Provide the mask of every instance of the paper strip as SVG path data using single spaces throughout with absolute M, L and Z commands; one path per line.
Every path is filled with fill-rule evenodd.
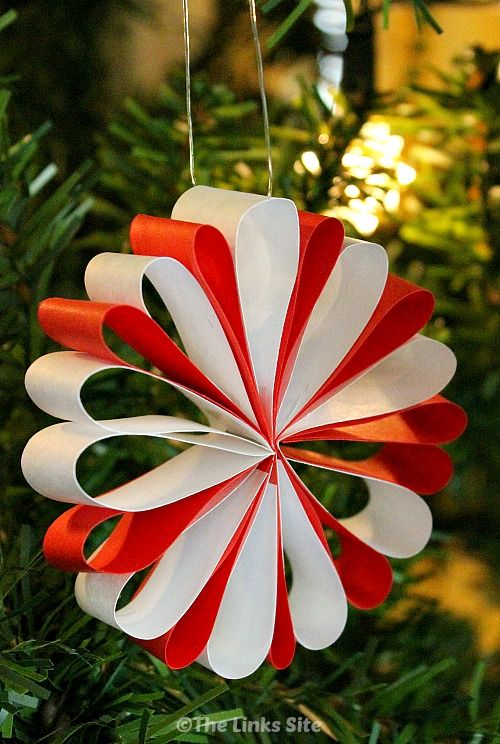
M 451 379 L 456 369 L 456 360 L 452 351 L 442 344 L 418 334 L 415 338 L 338 391 L 333 394 L 308 413 L 300 417 L 282 432 L 283 438 L 311 428 L 386 414 L 414 406 L 441 391 Z
M 331 645 L 341 634 L 347 620 L 347 604 L 343 587 L 330 557 L 316 535 L 308 519 L 282 464 L 278 463 L 279 488 L 283 531 L 283 545 L 292 569 L 292 586 L 289 596 L 290 609 L 297 640 L 305 647 L 311 649 L 320 649 Z

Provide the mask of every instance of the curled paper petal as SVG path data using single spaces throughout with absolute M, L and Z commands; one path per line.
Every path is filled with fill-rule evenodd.
M 283 437 L 311 428 L 339 422 L 349 421 L 382 415 L 411 407 L 436 394 L 451 380 L 456 368 L 456 360 L 453 352 L 439 342 L 417 335 L 414 339 L 391 354 L 373 367 L 317 405 L 308 413 L 300 417 L 283 432 Z
M 151 565 L 163 555 L 167 549 L 186 528 L 233 492 L 247 478 L 247 471 L 226 481 L 163 507 L 140 512 L 122 512 L 97 506 L 77 506 L 64 512 L 49 528 L 45 536 L 43 547 L 46 560 L 54 566 L 64 571 L 98 571 L 108 573 L 124 573 L 137 572 Z M 116 516 L 121 517 L 117 525 L 95 555 L 90 558 L 85 558 L 85 545 L 95 527 Z M 149 540 L 143 540 L 146 533 Z
M 292 202 L 286 199 L 267 199 L 246 194 L 226 192 L 203 186 L 192 188 L 180 197 L 173 211 L 173 217 L 189 221 L 202 219 L 220 230 L 233 250 L 236 277 L 245 330 L 260 395 L 270 415 L 278 355 L 286 315 L 296 277 L 299 257 L 299 224 L 297 211 Z
M 407 410 L 364 419 L 345 424 L 326 425 L 304 430 L 287 438 L 284 442 L 296 442 L 318 440 L 381 442 L 389 442 L 407 444 L 440 444 L 454 440 L 463 433 L 467 423 L 467 418 L 462 408 L 437 395 Z
M 301 410 L 328 378 L 332 370 L 338 366 L 352 346 L 368 322 L 380 298 L 387 278 L 388 262 L 385 252 L 379 245 L 360 242 L 349 246 L 342 252 L 309 317 L 296 359 L 291 377 L 278 416 L 277 426 L 280 431 L 295 413 Z M 366 266 L 366 273 L 359 274 L 358 269 L 361 262 Z M 314 365 L 310 364 L 314 357 Z
M 367 479 L 370 498 L 366 507 L 356 515 L 340 521 L 342 525 L 364 542 L 385 555 L 396 558 L 406 558 L 417 554 L 428 542 L 432 529 L 432 517 L 429 507 L 418 495 L 403 487 Z
M 442 488 L 451 476 L 451 460 L 437 445 L 458 437 L 467 423 L 463 411 L 438 394 L 454 374 L 455 356 L 443 345 L 418 334 L 433 312 L 432 294 L 387 273 L 387 257 L 380 246 L 344 237 L 342 225 L 335 219 L 298 212 L 291 201 L 196 186 L 181 196 L 170 219 L 137 215 L 129 231 L 134 255 L 103 253 L 90 261 L 85 278 L 89 301 L 52 298 L 43 302 L 38 314 L 45 333 L 68 349 L 37 359 L 25 375 L 27 392 L 40 408 L 61 421 L 32 436 L 23 453 L 22 466 L 27 481 L 43 496 L 73 505 L 49 527 L 44 542 L 45 557 L 57 569 L 78 572 L 74 591 L 82 610 L 119 629 L 172 668 L 179 669 L 197 661 L 229 679 L 250 675 L 266 659 L 279 670 L 292 662 L 297 642 L 313 650 L 333 644 L 346 626 L 348 603 L 365 610 L 382 603 L 391 589 L 392 573 L 388 559 L 412 556 L 424 547 L 432 531 L 431 513 L 421 496 Z M 99 374 L 142 376 L 141 381 L 166 384 L 193 403 L 207 424 L 152 410 L 143 415 L 96 419 L 82 399 L 82 387 L 94 385 Z M 83 452 L 112 447 L 112 439 L 136 436 L 179 443 L 182 451 L 146 473 L 92 497 L 77 478 Z M 336 519 L 306 487 L 292 467 L 293 462 L 362 478 L 370 491 L 366 507 L 347 519 Z M 382 448 L 363 461 L 312 452 L 306 443 L 314 440 L 378 443 Z M 148 313 L 143 283 L 151 283 L 175 325 L 183 349 Z M 129 365 L 107 342 L 105 330 L 114 333 L 137 362 Z M 329 541 L 335 533 L 341 551 L 332 553 Z
M 107 439 L 113 434 L 98 428 L 74 423 L 65 423 L 52 426 L 34 435 L 28 443 L 23 454 L 22 465 L 25 478 L 38 492 L 54 500 L 78 504 L 98 505 L 125 511 L 140 511 L 160 507 L 191 495 L 245 471 L 265 457 L 234 453 L 227 448 L 223 449 L 197 444 L 145 474 L 96 498 L 89 495 L 80 485 L 76 475 L 76 464 L 80 456 L 89 446 Z M 58 453 L 57 461 L 53 462 L 53 451 Z
M 215 312 L 202 288 L 190 272 L 180 263 L 172 259 L 104 253 L 97 256 L 88 265 L 85 277 L 86 288 L 90 299 L 99 302 L 119 303 L 126 302 L 149 314 L 145 305 L 142 290 L 143 277 L 149 279 L 170 313 L 190 360 L 238 406 L 244 414 L 256 421 L 234 356 L 223 329 Z M 123 283 L 115 284 L 109 282 L 109 276 L 116 274 L 123 276 Z
M 230 678 L 239 678 L 247 676 L 257 669 L 265 659 L 271 646 L 274 628 L 276 601 L 277 567 L 277 510 L 276 485 L 268 484 L 250 530 L 227 583 L 215 623 L 206 648 L 206 660 L 211 669 L 222 676 Z
M 412 488 L 424 494 L 431 494 L 443 488 L 448 482 L 451 476 L 452 468 L 451 461 L 447 453 L 436 447 L 422 445 L 386 444 L 379 452 L 366 460 L 354 461 L 345 460 L 297 448 L 283 447 L 282 452 L 289 460 L 349 474 L 369 477 L 391 483 L 398 483 Z
M 296 638 L 304 647 L 312 649 L 320 649 L 332 644 L 341 634 L 347 620 L 347 604 L 344 591 L 331 557 L 315 533 L 311 525 L 289 478 L 280 462 L 279 467 L 279 485 L 280 491 L 284 549 L 291 565 L 293 580 L 289 598 L 291 615 Z

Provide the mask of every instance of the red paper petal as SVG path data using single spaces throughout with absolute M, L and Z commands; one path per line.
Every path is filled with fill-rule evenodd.
M 341 251 L 344 235 L 343 225 L 339 220 L 305 212 L 299 212 L 300 236 L 300 251 L 297 277 L 285 321 L 276 374 L 274 409 L 275 417 L 281 401 L 281 396 L 286 386 L 310 315 L 333 269 Z
M 229 544 L 211 577 L 192 605 L 174 627 L 171 631 L 164 652 L 164 659 L 168 666 L 175 669 L 183 668 L 195 661 L 205 648 L 212 632 L 223 596 L 232 571 L 254 518 L 266 486 L 266 481 L 261 487 L 251 506 Z
M 431 316 L 434 306 L 434 299 L 432 293 L 395 276 L 390 273 L 383 294 L 368 324 L 342 362 L 311 400 L 295 418 L 299 416 L 322 398 L 332 393 L 334 389 L 356 376 L 376 363 L 411 339 L 425 324 Z
M 273 638 L 268 657 L 268 661 L 277 669 L 284 669 L 290 665 L 294 657 L 296 645 L 296 640 L 289 606 L 287 585 L 286 581 L 284 560 L 281 529 L 281 519 L 278 511 L 278 553 L 277 558 L 278 562 L 277 585 L 276 614 Z
M 281 447 L 284 456 L 294 461 L 350 474 L 372 478 L 400 485 L 423 494 L 435 493 L 447 484 L 452 474 L 452 464 L 449 455 L 439 448 L 428 445 L 387 444 L 376 454 L 366 460 L 358 461 L 349 461 L 314 452 L 293 447 Z
M 240 307 L 233 262 L 230 249 L 223 235 L 215 227 L 165 218 L 137 215 L 132 222 L 130 228 L 130 242 L 134 254 L 174 258 L 184 265 L 196 278 L 203 288 L 216 310 L 222 311 L 222 318 L 218 312 L 219 319 L 225 318 L 224 326 L 231 329 L 231 335 L 235 336 L 249 366 L 249 357 Z
M 52 565 L 64 571 L 96 571 L 108 573 L 125 573 L 139 571 L 157 561 L 181 533 L 194 521 L 222 500 L 228 489 L 235 488 L 248 475 L 248 470 L 224 482 L 166 506 L 144 512 L 128 513 L 96 506 L 77 506 L 68 510 L 52 523 L 45 536 L 43 548 L 46 560 Z M 86 559 L 84 553 L 85 543 L 94 528 L 108 519 L 123 514 L 119 522 L 94 558 Z
M 335 558 L 334 562 L 348 599 L 351 604 L 359 609 L 367 610 L 378 606 L 385 601 L 391 589 L 393 581 L 393 573 L 389 562 L 385 557 L 363 542 L 351 533 L 330 514 L 315 498 L 314 505 L 323 525 L 332 529 L 337 535 L 341 544 L 341 555 Z
M 454 440 L 462 434 L 467 424 L 467 416 L 461 407 L 447 400 L 439 394 L 412 408 L 399 412 L 338 425 L 318 427 L 300 432 L 283 441 L 286 443 L 319 440 L 363 441 L 370 442 L 390 442 L 406 444 L 440 444 Z
M 136 254 L 143 255 L 174 258 L 186 267 L 195 277 L 205 292 L 217 315 L 233 352 L 252 407 L 262 430 L 267 432 L 267 425 L 259 397 L 250 359 L 243 322 L 231 250 L 224 237 L 215 227 L 165 218 L 137 215 L 131 223 L 130 232 L 130 240 L 132 249 Z
M 164 373 L 166 379 L 189 389 L 237 415 L 249 424 L 248 420 L 228 397 L 201 372 L 198 368 L 179 348 L 155 321 L 139 309 L 129 306 L 85 301 L 50 298 L 41 303 L 39 310 L 39 321 L 45 333 L 60 344 L 72 349 L 92 355 L 115 364 L 122 365 L 127 363 L 112 351 L 104 339 L 103 330 L 105 326 L 111 329 L 123 340 Z
M 322 505 L 305 486 L 285 460 L 285 466 L 303 506 L 318 536 L 326 542 L 321 525 L 331 528 L 338 536 L 341 546 L 341 555 L 333 559 L 348 600 L 352 605 L 360 609 L 371 609 L 381 604 L 389 594 L 392 584 L 392 569 L 387 559 L 382 555 L 361 541 L 340 524 Z

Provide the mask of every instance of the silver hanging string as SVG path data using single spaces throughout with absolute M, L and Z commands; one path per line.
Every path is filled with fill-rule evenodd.
M 272 197 L 273 181 L 273 170 L 270 131 L 268 109 L 265 89 L 263 60 L 257 23 L 257 14 L 255 0 L 249 0 L 250 18 L 256 57 L 259 88 L 262 108 L 265 144 L 267 153 L 268 175 L 268 197 Z M 188 0 L 182 0 L 183 16 L 184 47 L 186 92 L 186 109 L 188 129 L 190 174 L 192 183 L 196 186 L 195 167 L 195 158 L 192 111 L 191 90 L 190 40 L 189 21 L 189 7 Z
M 249 0 L 249 5 L 251 25 L 256 57 L 259 89 L 260 93 L 262 109 L 264 130 L 265 144 L 267 152 L 268 176 L 268 197 L 272 197 L 273 181 L 273 170 L 271 145 L 269 119 L 266 92 L 265 93 L 264 70 L 262 53 L 258 31 L 256 5 L 255 0 Z
M 189 163 L 191 180 L 193 185 L 196 185 L 195 170 L 195 158 L 192 114 L 191 95 L 191 79 L 190 48 L 189 15 L 189 9 L 188 0 L 182 0 L 183 16 L 184 47 L 185 67 L 186 106 L 187 121 L 188 127 L 189 153 Z

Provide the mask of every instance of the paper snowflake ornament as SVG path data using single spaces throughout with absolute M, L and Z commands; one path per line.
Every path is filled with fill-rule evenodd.
M 346 623 L 348 602 L 359 608 L 374 608 L 387 597 L 393 577 L 386 556 L 400 558 L 415 555 L 428 542 L 432 523 L 429 507 L 417 493 L 430 494 L 444 487 L 451 474 L 450 458 L 437 445 L 457 437 L 466 425 L 463 410 L 438 395 L 454 374 L 456 358 L 446 346 L 417 333 L 433 313 L 432 294 L 388 273 L 387 255 L 379 245 L 345 238 L 340 221 L 298 211 L 291 201 L 199 186 L 181 195 L 170 219 L 138 215 L 131 226 L 132 255 L 104 253 L 91 260 L 84 279 L 90 301 L 50 299 L 42 303 L 38 317 L 46 334 L 70 350 L 44 355 L 29 368 L 25 387 L 42 410 L 64 421 L 37 433 L 27 444 L 21 463 L 32 488 L 50 499 L 76 504 L 51 524 L 43 545 L 47 561 L 62 570 L 77 571 L 76 599 L 84 611 L 128 634 L 174 669 L 199 661 L 226 678 L 241 678 L 254 672 L 266 658 L 278 669 L 291 663 L 297 641 L 308 649 L 326 648 L 340 636 Z M 128 370 L 179 390 L 205 414 L 208 426 L 173 416 L 153 415 L 95 421 L 81 402 L 81 387 L 101 370 Z M 111 437 L 141 435 L 188 443 L 192 446 L 144 475 L 92 499 L 77 480 L 76 461 L 86 449 Z M 336 520 L 296 476 L 291 461 L 364 478 L 369 490 L 369 503 L 355 516 Z M 384 446 L 365 461 L 351 461 L 310 452 L 296 444 L 314 440 L 373 442 Z M 148 313 L 142 295 L 143 279 L 151 281 L 171 315 L 186 352 L 182 351 Z M 149 369 L 133 367 L 114 354 L 103 337 L 106 326 L 150 363 Z M 85 540 L 99 524 L 118 516 L 118 523 L 93 556 L 85 557 Z M 117 610 L 120 595 L 135 573 L 150 569 L 129 603 Z M 324 530 L 336 533 L 342 550 L 333 558 Z M 291 588 L 285 572 L 285 554 L 291 570 Z

